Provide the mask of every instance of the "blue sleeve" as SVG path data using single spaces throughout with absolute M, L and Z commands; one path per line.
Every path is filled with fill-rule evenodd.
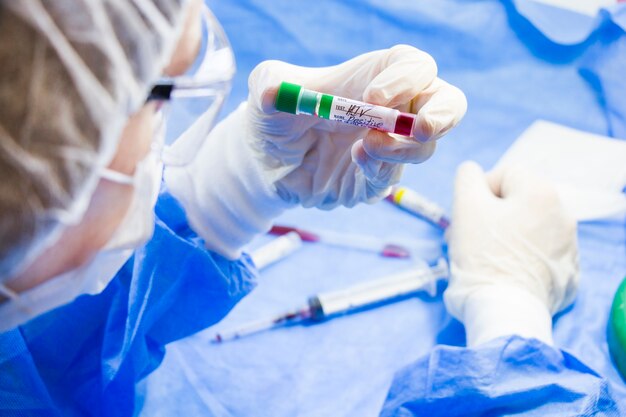
M 538 416 L 554 415 L 565 416 L 588 416 L 592 415 L 619 416 L 620 412 L 607 381 L 567 352 L 557 350 L 537 340 L 514 336 L 507 338 L 501 338 L 474 349 L 446 346 L 438 346 L 426 357 L 404 368 L 396 374 L 381 413 L 382 417 L 435 416 L 490 416 L 513 415 Z
M 166 344 L 204 329 L 222 319 L 254 286 L 256 271 L 246 255 L 237 261 L 230 261 L 205 249 L 202 240 L 189 228 L 182 207 L 164 190 L 155 209 L 157 217 L 153 238 L 126 263 L 101 294 L 80 296 L 71 303 L 44 314 L 13 330 L 0 334 L 0 415 L 85 416 L 132 416 L 140 401 L 136 383 L 159 366 L 165 353 Z

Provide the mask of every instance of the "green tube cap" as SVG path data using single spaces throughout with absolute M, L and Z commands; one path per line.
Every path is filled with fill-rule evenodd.
M 282 82 L 278 90 L 275 102 L 275 106 L 278 111 L 296 114 L 298 103 L 298 99 L 300 95 L 302 88 L 300 85 L 298 85 L 286 82 Z
M 607 335 L 609 350 L 614 363 L 622 377 L 626 382 L 626 278 L 619 287 L 614 298 L 608 324 Z

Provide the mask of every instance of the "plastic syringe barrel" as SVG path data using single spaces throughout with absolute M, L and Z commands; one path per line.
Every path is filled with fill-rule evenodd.
M 436 285 L 436 280 L 448 276 L 448 269 L 446 260 L 440 259 L 436 266 L 429 268 L 415 269 L 395 274 L 391 276 L 357 285 L 346 289 L 323 293 L 310 297 L 308 301 L 313 319 L 320 320 L 333 316 L 338 315 L 411 294 L 421 290 L 429 284 Z

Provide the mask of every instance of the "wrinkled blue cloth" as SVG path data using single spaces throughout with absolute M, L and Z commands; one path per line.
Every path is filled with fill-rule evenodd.
M 238 261 L 230 261 L 204 249 L 202 242 L 188 226 L 183 210 L 165 190 L 160 196 L 156 207 L 157 221 L 153 238 L 128 261 L 101 294 L 80 296 L 73 302 L 42 315 L 15 329 L 0 334 L 0 416 L 132 416 L 141 406 L 142 396 L 138 382 L 155 369 L 163 359 L 166 344 L 199 331 L 219 321 L 254 285 L 256 272 L 247 256 Z
M 586 79 L 596 92 L 598 99 L 605 111 L 609 125 L 607 135 L 626 139 L 626 106 L 623 101 L 626 88 L 626 80 L 623 75 L 626 52 L 626 39 L 623 34 L 626 29 L 626 6 L 603 9 L 593 18 L 570 11 L 525 0 L 513 0 L 509 5 L 512 9 L 511 18 L 518 27 L 525 29 L 528 40 L 547 41 L 564 52 L 584 51 L 580 56 L 579 70 L 582 77 Z M 549 58 L 555 59 L 558 55 Z
M 540 4 L 523 10 L 523 0 L 363 0 L 296 2 L 289 0 L 211 0 L 207 1 L 229 35 L 239 68 L 226 110 L 234 109 L 247 95 L 247 77 L 254 66 L 266 59 L 277 59 L 305 66 L 333 65 L 362 53 L 404 42 L 425 50 L 437 60 L 440 77 L 462 88 L 468 99 L 468 112 L 461 124 L 438 142 L 436 153 L 426 163 L 407 167 L 401 182 L 450 209 L 455 171 L 459 163 L 472 158 L 488 170 L 525 129 L 540 118 L 585 131 L 626 139 L 626 55 L 623 51 L 626 8 L 622 5 L 589 19 Z M 462 374 L 476 355 L 484 357 L 486 367 L 496 364 L 507 345 L 493 345 L 485 351 L 460 349 L 465 343 L 463 326 L 448 315 L 439 296 L 433 299 L 423 296 L 310 326 L 291 326 L 216 346 L 209 342 L 215 333 L 301 306 L 311 294 L 341 288 L 411 267 L 410 260 L 391 260 L 353 251 L 306 243 L 296 254 L 262 272 L 257 289 L 239 303 L 225 319 L 208 330 L 171 345 L 161 367 L 147 379 L 146 401 L 141 416 L 202 415 L 233 417 L 370 417 L 379 415 L 397 370 L 443 349 L 452 364 L 458 361 L 458 384 L 444 387 L 453 399 L 464 390 Z M 565 386 L 585 393 L 576 402 L 609 400 L 607 391 L 587 392 L 599 375 L 612 387 L 612 399 L 626 405 L 626 387 L 611 363 L 606 343 L 606 327 L 613 294 L 626 274 L 626 222 L 622 218 L 581 223 L 579 229 L 581 272 L 580 290 L 574 305 L 555 320 L 554 344 L 568 352 L 562 374 L 574 378 Z M 375 205 L 325 212 L 297 209 L 284 214 L 277 222 L 304 227 L 368 233 L 380 237 L 420 238 L 442 243 L 442 233 L 382 201 Z M 552 391 L 538 379 L 526 389 L 527 415 L 540 406 L 547 391 L 556 403 L 569 401 L 566 391 Z M 552 363 L 542 357 L 553 357 L 546 346 L 536 346 L 532 364 L 541 375 L 551 375 Z M 505 382 L 520 378 L 513 366 L 503 368 L 502 387 L 512 395 L 520 389 Z M 421 368 L 421 380 L 438 376 L 436 367 Z M 476 396 L 476 407 L 489 407 L 489 398 Z M 584 372 L 571 357 L 593 370 Z M 533 344 L 512 352 L 532 352 Z M 418 253 L 432 261 L 437 254 Z M 536 20 L 547 12 L 550 19 Z
M 537 340 L 513 336 L 495 340 L 474 349 L 446 346 L 438 346 L 426 357 L 399 371 L 396 375 L 380 417 L 440 416 L 461 416 L 466 417 L 491 415 L 560 416 L 620 416 L 620 412 L 607 381 L 598 374 L 569 353 L 555 349 Z

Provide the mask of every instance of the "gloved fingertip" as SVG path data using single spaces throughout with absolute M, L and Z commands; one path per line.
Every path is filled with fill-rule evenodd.
M 370 103 L 390 107 L 396 107 L 409 102 L 413 98 L 429 86 L 437 78 L 437 65 L 434 59 L 427 53 L 407 45 L 397 45 L 385 52 L 381 65 L 381 70 L 371 81 L 363 93 L 363 100 Z
M 351 148 L 351 158 L 353 162 L 359 166 L 362 166 L 365 162 L 367 155 L 363 145 L 363 139 L 360 139 L 354 143 Z
M 278 90 L 278 86 L 270 86 L 263 91 L 261 95 L 261 100 L 260 107 L 263 112 L 267 114 L 277 112 L 275 103 Z
M 369 84 L 366 88 L 363 93 L 363 100 L 368 103 L 374 104 L 380 106 L 388 106 L 393 97 L 388 91 L 375 85 Z
M 362 141 L 363 147 L 369 158 L 373 160 L 392 162 L 397 162 L 396 159 L 402 155 L 397 155 L 401 152 L 397 147 L 393 145 L 394 141 L 387 133 L 375 130 L 370 130 Z
M 489 190 L 484 171 L 475 161 L 466 161 L 459 165 L 456 175 L 455 184 L 455 191 L 461 193 L 468 192 L 477 188 L 480 189 L 484 188 L 485 191 Z
M 424 143 L 436 140 L 440 136 L 438 130 L 433 122 L 433 121 L 418 114 L 415 125 L 414 129 L 413 136 L 418 142 Z
M 261 63 L 255 67 L 248 78 L 249 100 L 254 105 L 265 113 L 275 113 L 275 100 L 279 86 L 282 80 L 280 74 L 285 74 L 286 72 L 284 68 L 286 64 L 279 61 L 268 60 Z
M 367 132 L 365 137 L 361 141 L 365 149 L 369 155 L 374 156 L 378 156 L 378 150 L 382 148 L 389 137 L 388 133 L 372 129 Z
M 404 137 L 373 130 L 371 130 L 364 139 L 363 144 L 365 150 L 371 158 L 382 161 L 392 163 L 410 163 L 415 164 L 424 162 L 432 156 L 436 148 L 436 141 L 429 141 L 424 143 L 415 141 L 409 138 Z
M 439 139 L 458 124 L 465 114 L 467 110 L 467 100 L 463 92 L 458 88 L 438 79 L 437 90 L 419 109 L 417 113 L 417 123 L 414 135 L 417 140 L 422 142 Z
M 462 116 L 458 112 L 447 109 L 429 109 L 425 107 L 423 110 L 418 113 L 416 123 L 414 130 L 414 138 L 420 142 L 426 142 L 436 140 L 440 138 L 458 124 Z
M 500 166 L 494 174 L 494 176 L 499 175 L 500 185 L 499 195 L 504 198 L 523 194 L 529 191 L 536 190 L 540 187 L 537 186 L 542 182 L 538 178 L 518 165 L 513 163 Z
M 484 172 L 481 166 L 477 162 L 470 160 L 462 162 L 457 169 L 457 176 L 483 176 Z
M 352 161 L 359 167 L 366 178 L 371 179 L 377 176 L 380 172 L 381 167 L 383 162 L 370 155 L 366 150 L 362 139 L 361 139 L 354 143 L 351 149 L 351 153 Z

